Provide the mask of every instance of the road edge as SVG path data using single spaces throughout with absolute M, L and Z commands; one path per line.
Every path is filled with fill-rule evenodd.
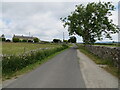
M 84 55 L 83 57 L 84 54 L 83 53 L 78 50 L 80 49 L 77 49 L 77 55 L 79 59 L 79 62 L 80 70 L 82 74 L 86 87 L 87 88 L 118 88 L 118 79 L 117 78 L 106 71 L 98 66 L 95 62 L 93 62 L 90 58 L 85 55 L 87 59 L 88 58 L 89 58 L 89 62 L 93 64 L 94 66 L 95 64 L 94 68 L 95 67 L 100 71 L 101 71 L 102 74 L 103 72 L 103 75 L 97 75 L 99 76 L 103 76 L 107 75 L 111 78 L 108 79 L 113 79 L 113 81 L 112 80 L 108 80 L 107 82 L 108 77 L 106 80 L 100 79 L 102 80 L 98 79 L 103 77 L 95 78 L 98 76 L 96 76 L 99 72 L 97 71 L 96 73 L 95 71 L 93 72 L 89 70 L 86 69 L 90 69 L 90 67 L 88 68 L 89 67 L 85 67 L 89 64 L 85 62 L 87 60 L 83 61 L 84 57 L 83 59 Z M 108 82 L 110 81 L 112 81 L 112 82 Z M 104 76 L 103 78 L 105 79 Z M 87 71 L 89 72 L 86 72 Z M 107 84 L 108 83 L 108 86 Z M 112 85 L 113 84 L 115 85 Z

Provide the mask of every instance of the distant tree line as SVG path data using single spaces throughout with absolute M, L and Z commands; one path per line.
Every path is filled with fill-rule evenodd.
M 56 43 L 60 43 L 63 42 L 59 39 L 53 39 L 53 42 Z
M 4 42 L 16 42 L 14 43 L 21 42 L 31 42 L 38 43 L 40 40 L 38 38 L 34 38 L 33 41 L 31 40 L 22 39 L 22 40 L 18 38 L 12 38 L 12 40 L 8 39 L 6 39 L 4 34 L 2 35 L 1 36 L 1 40 Z M 77 37 L 73 36 L 71 37 L 67 40 L 63 40 L 64 43 L 76 43 L 76 38 Z M 62 43 L 62 40 L 58 39 L 53 39 L 52 43 Z M 41 43 L 51 43 L 46 41 L 45 41 L 41 41 Z
M 68 40 L 63 40 L 64 43 L 76 43 L 76 39 L 77 40 L 75 36 L 70 37 Z M 53 43 L 61 43 L 63 42 L 59 39 L 53 39 Z

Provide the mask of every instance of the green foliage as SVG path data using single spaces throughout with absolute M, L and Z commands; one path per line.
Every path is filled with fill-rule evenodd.
M 92 44 L 97 40 L 102 40 L 103 35 L 105 35 L 107 39 L 108 38 L 112 39 L 110 35 L 116 33 L 118 33 L 120 30 L 115 24 L 114 25 L 112 20 L 109 20 L 108 16 L 112 16 L 111 11 L 114 11 L 115 9 L 111 2 L 104 3 L 106 2 L 102 3 L 101 2 L 97 3 L 93 2 L 94 3 L 88 3 L 87 6 L 81 5 L 83 4 L 77 5 L 76 4 L 76 8 L 75 11 L 71 13 L 72 14 L 67 17 L 63 18 L 60 19 L 63 21 L 64 25 L 64 27 L 68 26 L 68 30 L 70 35 L 76 34 L 80 36 L 82 36 L 83 40 L 84 43 L 87 44 Z
M 22 42 L 22 40 L 19 40 L 19 42 Z
M 95 43 L 94 45 L 98 46 L 102 46 L 113 47 L 120 47 L 119 43 Z
M 0 41 L 3 40 L 1 41 L 6 41 L 5 35 L 3 33 L 0 38 L 1 40 Z
M 20 41 L 19 38 L 13 38 L 13 42 L 19 42 Z
M 23 39 L 22 42 L 27 42 L 27 40 Z
M 2 38 L 2 41 L 6 41 L 6 38 Z
M 63 42 L 68 43 L 68 40 L 63 40 Z
M 65 48 L 66 48 L 70 47 L 66 44 L 61 45 Z
M 63 42 L 59 39 L 53 39 L 54 44 L 55 43 L 58 43 Z
M 34 42 L 36 43 L 40 41 L 39 40 L 38 38 L 34 38 Z
M 36 63 L 38 61 L 40 61 L 51 55 L 64 49 L 68 48 L 68 46 L 67 45 L 63 45 L 62 47 L 50 49 L 45 49 L 38 51 L 32 51 L 29 53 L 28 53 L 21 55 L 17 56 L 19 55 L 4 56 L 2 62 L 2 72 L 4 76 L 10 74 L 14 73 L 19 70 L 23 68 L 28 66 L 28 65 Z
M 76 43 L 76 38 L 77 37 L 73 36 L 69 38 L 71 39 L 67 40 L 69 41 L 67 42 Z

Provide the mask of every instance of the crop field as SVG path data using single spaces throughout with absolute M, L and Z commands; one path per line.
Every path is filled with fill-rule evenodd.
M 2 45 L 2 47 L 1 46 L 0 49 L 2 48 L 2 50 L 3 56 L 4 54 L 8 55 L 15 54 L 15 55 L 24 53 L 25 52 L 38 49 L 41 48 L 48 48 L 55 47 L 59 47 L 62 45 L 56 44 L 43 44 L 29 43 L 11 43 L 3 42 Z

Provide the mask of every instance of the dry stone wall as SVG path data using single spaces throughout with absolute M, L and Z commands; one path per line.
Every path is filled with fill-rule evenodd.
M 120 57 L 119 59 L 120 53 L 120 47 L 113 47 L 99 46 L 91 46 L 89 45 L 85 47 L 92 53 L 105 60 L 111 60 L 112 61 L 114 66 L 117 67 L 119 66 L 120 62 Z

